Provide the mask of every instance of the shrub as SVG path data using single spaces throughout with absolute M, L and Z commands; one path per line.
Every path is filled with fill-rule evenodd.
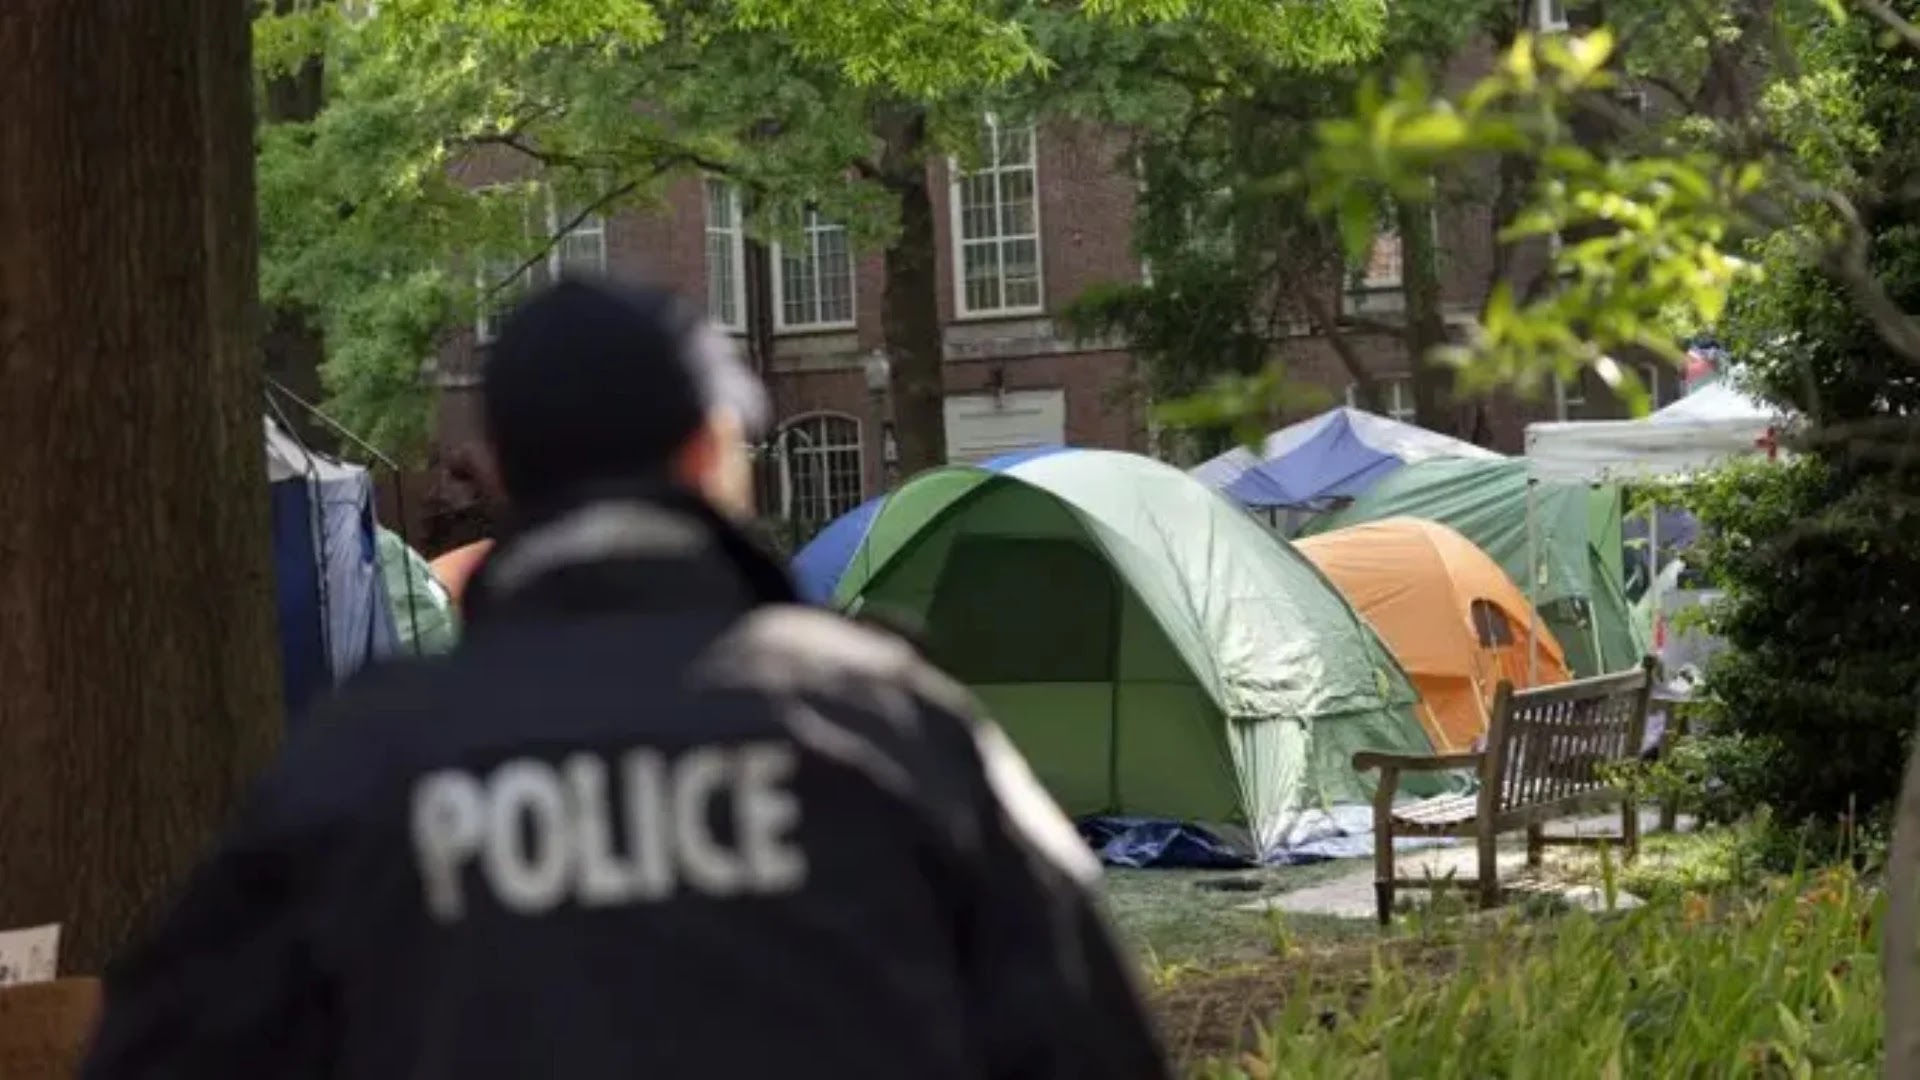
M 1707 668 L 1706 688 L 1716 704 L 1713 725 L 1733 740 L 1702 747 L 1715 770 L 1701 777 L 1708 810 L 1721 817 L 1768 803 L 1786 820 L 1833 819 L 1887 805 L 1898 795 L 1920 692 L 1920 529 L 1900 523 L 1901 488 L 1913 481 L 1864 465 L 1812 455 L 1791 463 L 1734 469 L 1696 486 L 1690 500 L 1704 526 L 1698 551 L 1726 598 L 1711 611 L 1710 626 L 1729 646 Z

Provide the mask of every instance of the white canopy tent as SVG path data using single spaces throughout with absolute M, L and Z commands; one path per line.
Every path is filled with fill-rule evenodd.
M 1671 478 L 1706 469 L 1738 458 L 1763 453 L 1771 457 L 1776 453 L 1778 433 L 1786 424 L 1786 416 L 1725 383 L 1717 381 L 1640 420 L 1568 421 L 1529 424 L 1524 437 L 1530 479 L 1592 483 Z
M 1779 435 L 1791 418 L 1719 379 L 1640 420 L 1546 422 L 1529 424 L 1524 435 L 1530 492 L 1541 481 L 1597 483 L 1642 480 L 1674 480 L 1742 458 L 1765 454 L 1770 460 L 1779 454 Z M 1649 548 L 1654 554 L 1651 607 L 1657 621 L 1663 615 L 1662 582 L 1657 565 L 1658 513 L 1649 520 Z M 1534 534 L 1532 497 L 1528 504 L 1530 540 Z

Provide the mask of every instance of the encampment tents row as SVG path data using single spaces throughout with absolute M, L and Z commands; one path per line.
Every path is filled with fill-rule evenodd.
M 1503 678 L 1523 687 L 1632 667 L 1649 650 L 1648 632 L 1624 590 L 1621 494 L 1610 473 L 1556 471 L 1347 408 L 1278 431 L 1257 453 L 1239 448 L 1186 474 L 1132 455 L 1054 447 L 927 473 L 831 524 L 793 563 L 804 594 L 851 611 L 880 608 L 920 623 L 934 657 L 982 696 L 1070 812 L 1085 817 L 1124 815 L 1205 824 L 1255 858 L 1271 857 L 1306 815 L 1365 796 L 1345 759 L 1358 747 L 1465 749 L 1485 731 L 1491 689 Z M 1718 460 L 1752 437 L 1752 414 L 1735 422 L 1716 393 L 1638 423 L 1673 428 L 1655 436 L 1614 422 L 1623 458 L 1659 444 L 1669 460 Z M 1599 446 L 1600 432 L 1559 426 L 1559 445 Z M 1685 424 L 1716 436 L 1715 450 L 1673 435 Z M 1242 510 L 1289 512 L 1262 523 Z
M 1006 460 L 932 470 L 826 532 L 794 565 L 809 591 L 852 613 L 878 612 L 919 625 L 935 661 L 973 689 L 1068 811 L 1079 818 L 1141 818 L 1199 824 L 1251 859 L 1276 858 L 1310 817 L 1367 800 L 1369 790 L 1349 765 L 1354 751 L 1464 749 L 1486 730 L 1486 702 L 1501 677 L 1525 679 L 1527 644 L 1537 636 L 1553 660 L 1548 678 L 1566 678 L 1560 646 L 1495 560 L 1455 531 L 1431 522 L 1399 518 L 1293 545 L 1190 475 L 1135 454 L 1055 448 Z

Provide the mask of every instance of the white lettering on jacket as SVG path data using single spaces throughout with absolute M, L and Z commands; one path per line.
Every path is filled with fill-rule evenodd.
M 428 911 L 440 922 L 457 922 L 466 915 L 471 868 L 502 909 L 525 916 L 540 916 L 567 902 L 591 909 L 662 900 L 681 892 L 716 897 L 793 892 L 805 883 L 808 859 L 794 839 L 802 809 L 790 786 L 798 763 L 791 744 L 771 742 L 697 748 L 671 758 L 654 749 L 634 748 L 615 760 L 583 751 L 554 764 L 535 758 L 512 759 L 481 775 L 461 769 L 440 770 L 417 779 L 412 792 L 412 835 Z M 714 813 L 724 801 L 732 826 L 725 837 L 714 835 Z

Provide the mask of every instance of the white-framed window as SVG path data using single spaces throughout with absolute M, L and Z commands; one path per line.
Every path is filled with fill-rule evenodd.
M 1569 29 L 1569 23 L 1566 12 L 1565 0 L 1536 0 L 1535 15 L 1537 29 L 1542 32 L 1562 32 Z
M 1413 423 L 1416 414 L 1415 399 L 1411 376 L 1386 376 L 1374 380 L 1380 395 L 1380 403 L 1389 418 L 1402 422 Z M 1346 391 L 1346 402 L 1349 407 L 1359 407 L 1358 389 L 1356 385 L 1349 384 Z
M 796 525 L 801 535 L 810 537 L 821 528 L 859 505 L 864 499 L 864 456 L 860 421 L 835 413 L 816 413 L 794 418 L 782 424 L 772 444 L 778 461 L 779 503 L 783 517 Z
M 800 244 L 793 246 L 775 244 L 772 248 L 774 279 L 776 330 L 785 331 L 847 329 L 855 324 L 855 271 L 846 226 L 830 222 L 810 208 L 803 219 Z
M 1037 191 L 1036 130 L 1033 125 L 1003 125 L 991 115 L 984 120 L 979 168 L 971 172 L 954 171 L 950 194 L 956 309 L 961 317 L 1039 312 L 1043 310 L 1042 259 Z
M 746 304 L 743 215 L 738 187 L 721 180 L 709 177 L 704 183 L 707 314 L 713 322 L 731 331 L 742 332 L 746 324 Z
M 1404 280 L 1404 267 L 1402 238 L 1397 230 L 1384 230 L 1376 234 L 1369 248 L 1365 264 L 1359 268 L 1359 289 L 1363 291 L 1383 291 L 1400 289 Z
M 549 187 L 535 205 L 544 204 L 544 220 L 530 210 L 526 224 L 527 237 L 546 242 L 545 257 L 530 263 L 525 256 L 498 256 L 481 259 L 476 270 L 476 285 L 481 297 L 475 328 L 476 339 L 483 344 L 493 342 L 504 314 L 533 290 L 569 276 L 605 274 L 607 263 L 606 221 L 598 212 L 582 214 L 580 207 L 562 207 Z M 512 280 L 500 285 L 509 275 L 515 275 Z

